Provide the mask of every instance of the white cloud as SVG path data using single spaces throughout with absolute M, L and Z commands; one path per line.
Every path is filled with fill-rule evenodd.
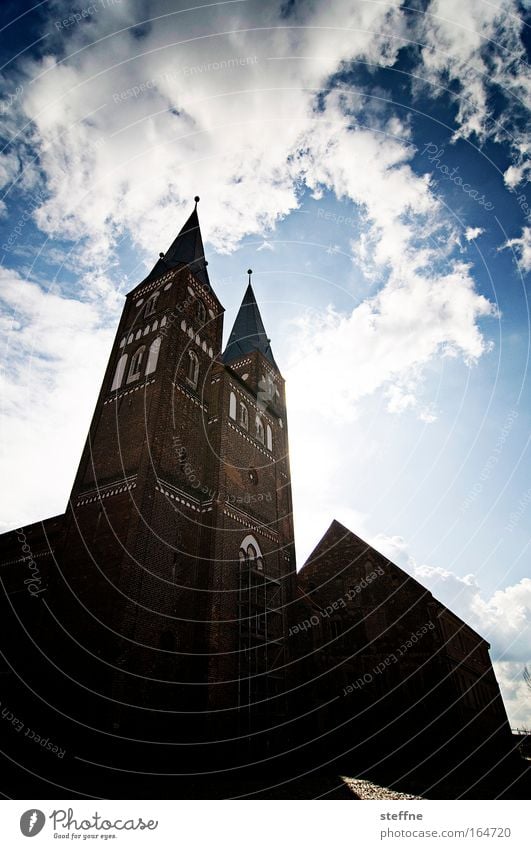
M 128 235 L 151 260 L 173 239 L 176 224 L 196 192 L 208 198 L 201 215 L 212 245 L 219 251 L 232 251 L 245 233 L 262 234 L 297 206 L 300 185 L 328 185 L 366 207 L 376 264 L 402 260 L 402 251 L 413 233 L 411 210 L 416 209 L 415 228 L 424 214 L 423 238 L 431 236 L 429 221 L 438 209 L 426 180 L 415 179 L 406 164 L 410 126 L 390 107 L 388 94 L 381 89 L 328 95 L 323 112 L 315 112 L 315 94 L 346 61 L 391 65 L 410 39 L 424 41 L 422 73 L 439 80 L 448 76 L 463 85 L 458 120 L 462 134 L 487 131 L 476 110 L 485 106 L 487 84 L 496 83 L 522 92 L 526 76 L 516 60 L 523 57 L 516 3 L 500 6 L 490 3 L 432 0 L 426 14 L 406 19 L 398 1 L 388 4 L 335 0 L 326 4 L 296 4 L 286 22 L 280 16 L 281 4 L 237 4 L 180 12 L 161 0 L 150 5 L 151 22 L 140 37 L 131 27 L 142 8 L 141 3 L 115 4 L 59 36 L 43 60 L 26 64 L 27 75 L 33 77 L 16 104 L 31 121 L 23 135 L 39 153 L 39 166 L 50 195 L 38 213 L 39 224 L 46 234 L 80 240 L 78 259 L 87 269 L 102 268 L 120 237 Z M 369 122 L 375 133 L 346 134 L 345 112 Z M 69 3 L 55 2 L 51 19 L 59 19 Z M 514 140 L 520 170 L 526 142 Z M 361 232 L 358 250 L 367 244 L 367 234 Z M 511 51 L 515 63 L 500 62 Z M 86 275 L 86 289 L 92 292 L 91 277 Z M 512 184 L 517 177 L 511 172 L 505 177 Z M 350 168 L 361 160 L 367 168 Z M 69 58 L 60 57 L 67 44 Z M 487 64 L 487 47 L 494 56 Z M 421 251 L 417 263 L 427 260 Z M 319 167 L 323 152 L 327 163 Z
M 456 83 L 458 87 L 456 122 L 458 126 L 453 138 L 476 136 L 480 141 L 490 135 L 507 140 L 514 136 L 513 118 L 521 106 L 528 102 L 531 91 L 531 77 L 521 36 L 525 23 L 520 19 L 517 1 L 509 0 L 499 4 L 474 0 L 464 3 L 459 0 L 432 0 L 419 26 L 419 39 L 423 44 L 420 72 L 432 86 L 431 92 L 434 97 L 440 97 L 440 86 L 448 87 L 449 83 Z M 493 86 L 506 98 L 507 108 L 497 124 L 490 120 L 489 96 Z
M 469 242 L 474 240 L 485 232 L 483 228 L 479 227 L 467 227 L 465 231 L 465 239 Z
M 531 270 L 531 227 L 524 227 L 520 237 L 510 239 L 502 246 L 505 248 L 515 248 L 519 265 L 522 271 L 526 272 Z
M 377 295 L 362 302 L 349 315 L 339 314 L 331 308 L 323 315 L 307 314 L 299 321 L 292 360 L 287 369 L 298 408 L 318 414 L 322 410 L 321 395 L 312 388 L 317 385 L 327 386 L 327 416 L 342 420 L 355 414 L 354 406 L 362 398 L 385 386 L 389 410 L 396 413 L 418 406 L 415 391 L 422 378 L 424 368 L 434 356 L 462 356 L 468 363 L 477 360 L 488 348 L 477 322 L 480 318 L 497 315 L 493 306 L 475 291 L 470 267 L 446 257 L 442 248 L 433 249 L 434 238 L 448 235 L 448 225 L 425 177 L 415 176 L 408 163 L 413 151 L 396 140 L 361 129 L 352 130 L 344 110 L 344 97 L 334 92 L 325 98 L 325 121 L 307 131 L 300 160 L 306 184 L 318 194 L 324 187 L 361 205 L 366 226 L 360 244 L 366 270 L 387 269 L 387 281 Z M 336 363 L 356 363 L 348 384 Z M 426 421 L 433 420 L 434 412 L 420 408 L 419 414 Z M 445 271 L 438 270 L 446 258 Z
M 469 267 L 461 263 L 449 274 L 433 278 L 413 273 L 404 281 L 390 282 L 376 295 L 354 308 L 350 314 L 341 314 L 331 308 L 324 314 L 307 313 L 296 322 L 297 331 L 293 336 L 293 351 L 286 371 L 290 381 L 290 392 L 296 410 L 341 421 L 355 417 L 357 402 L 382 388 L 386 388 L 389 410 L 399 412 L 417 406 L 416 390 L 422 378 L 422 369 L 436 356 L 463 356 L 467 362 L 474 362 L 488 347 L 477 325 L 478 318 L 495 315 L 494 307 L 475 291 Z M 351 363 L 350 379 L 346 382 L 344 369 L 338 366 Z
M 530 653 L 531 619 L 531 579 L 524 578 L 516 584 L 497 591 L 490 598 L 486 599 L 477 594 L 471 605 L 471 611 L 477 621 L 481 622 L 487 633 L 491 642 L 496 643 L 496 653 L 498 658 L 508 660 L 517 659 L 528 660 Z
M 528 688 L 523 678 L 524 664 L 517 662 L 495 661 L 493 665 L 512 728 L 529 729 L 531 726 L 531 692 Z
M 361 208 L 360 230 L 351 248 L 369 277 L 386 285 L 347 316 L 330 310 L 325 316 L 305 317 L 299 328 L 299 351 L 318 337 L 323 356 L 309 358 L 312 376 L 328 375 L 336 351 L 358 366 L 349 388 L 331 386 L 330 415 L 354 415 L 355 402 L 383 387 L 390 411 L 413 410 L 427 422 L 434 418 L 415 397 L 425 367 L 434 357 L 456 355 L 473 362 L 488 348 L 477 321 L 494 313 L 490 304 L 475 292 L 470 268 L 450 259 L 456 238 L 427 176 L 416 176 L 409 163 L 414 153 L 409 124 L 396 114 L 383 90 L 370 91 L 370 96 L 338 90 L 324 94 L 317 109 L 315 92 L 348 59 L 391 65 L 409 36 L 400 5 L 335 1 L 325 4 L 295 5 L 289 26 L 279 27 L 278 7 L 239 4 L 210 8 L 208 17 L 191 12 L 175 16 L 163 2 L 149 7 L 153 20 L 140 39 L 129 28 L 112 36 L 112 58 L 106 33 L 129 26 L 135 18 L 134 5 L 118 6 L 69 31 L 67 60 L 49 54 L 26 67 L 35 80 L 26 86 L 21 102 L 48 195 L 36 213 L 39 226 L 46 234 L 74 240 L 84 296 L 116 307 L 116 290 L 106 268 L 118 240 L 128 236 L 150 262 L 170 243 L 196 192 L 207 200 L 201 208 L 202 226 L 212 246 L 220 252 L 233 251 L 245 234 L 266 235 L 280 219 L 297 208 L 300 188 L 309 187 L 317 197 L 327 188 Z M 297 395 L 310 399 L 312 379 L 294 364 L 289 371 Z M 371 124 L 371 130 L 355 125 L 360 112 Z M 53 14 L 65 6 L 56 2 Z
M 87 424 L 95 401 L 114 333 L 104 328 L 95 307 L 48 292 L 10 271 L 0 268 L 0 323 L 5 341 L 3 356 L 4 369 L 0 373 L 0 429 L 2 450 L 0 454 L 1 479 L 10 481 L 9 488 L 4 487 L 0 497 L 0 530 L 34 521 L 64 511 L 67 496 L 80 455 Z
M 346 58 L 391 63 L 403 42 L 403 16 L 398 3 L 387 6 L 333 0 L 325 6 L 296 8 L 297 27 L 278 27 L 280 6 L 235 4 L 210 7 L 207 17 L 200 12 L 172 13 L 164 2 L 150 4 L 151 24 L 140 39 L 129 29 L 112 36 L 112 60 L 106 33 L 129 26 L 134 19 L 135 4 L 122 4 L 69 31 L 69 60 L 59 63 L 51 54 L 26 68 L 35 81 L 26 87 L 22 103 L 50 196 L 39 212 L 39 225 L 47 234 L 81 240 L 79 256 L 88 267 L 103 265 L 121 234 L 130 234 L 138 247 L 153 259 L 174 237 L 176 224 L 196 192 L 208 198 L 201 215 L 211 243 L 218 251 L 232 251 L 245 233 L 263 233 L 297 206 L 298 167 L 286 163 L 300 149 L 300 136 L 314 123 L 314 92 Z M 67 4 L 55 3 L 56 15 Z M 284 57 L 301 56 L 298 62 Z
M 513 150 L 515 157 L 515 162 L 508 167 L 504 174 L 504 180 L 506 184 L 510 189 L 514 189 L 521 183 L 528 182 L 531 176 L 531 161 L 530 157 L 531 151 L 531 141 L 525 137 L 521 139 L 516 138 L 513 143 Z

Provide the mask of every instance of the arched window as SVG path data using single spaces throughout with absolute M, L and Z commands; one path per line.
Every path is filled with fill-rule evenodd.
M 229 402 L 229 416 L 234 420 L 236 420 L 236 397 L 233 391 L 230 393 Z
M 206 310 L 205 305 L 201 299 L 198 299 L 196 307 L 196 315 L 199 322 L 204 323 L 206 320 Z
M 248 418 L 248 410 L 245 404 L 242 401 L 240 404 L 240 424 L 244 429 L 248 430 L 249 419 Z
M 159 336 L 154 339 L 150 346 L 148 356 L 145 374 L 148 375 L 156 370 L 160 349 L 162 338 Z
M 262 443 L 264 443 L 265 439 L 264 426 L 261 418 L 257 414 L 256 419 L 256 438 Z
M 159 295 L 158 291 L 152 295 L 147 301 L 144 308 L 144 316 L 148 317 L 154 313 L 156 309 L 156 306 Z
M 131 360 L 129 371 L 127 379 L 127 383 L 137 380 L 140 376 L 144 357 L 146 349 L 146 346 L 140 346 L 136 351 L 133 356 Z
M 263 556 L 259 545 L 256 539 L 253 535 L 249 535 L 241 542 L 239 553 L 239 559 L 241 566 L 246 565 L 259 571 L 263 571 Z
M 194 351 L 189 351 L 188 355 L 189 357 L 187 379 L 189 383 L 194 387 L 192 388 L 197 388 L 199 376 L 199 361 L 197 356 Z
M 266 429 L 267 437 L 267 449 L 271 452 L 273 447 L 272 440 L 272 431 L 270 425 L 268 424 Z
M 119 359 L 116 368 L 111 386 L 111 390 L 115 390 L 121 387 L 126 367 L 128 356 L 127 354 L 123 354 Z

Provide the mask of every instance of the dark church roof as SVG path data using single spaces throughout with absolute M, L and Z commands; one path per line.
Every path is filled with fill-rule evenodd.
M 159 259 L 150 273 L 143 282 L 156 279 L 167 271 L 180 265 L 185 265 L 197 278 L 203 284 L 210 288 L 210 283 L 208 275 L 204 253 L 204 249 L 197 212 L 198 197 L 195 197 L 196 205 L 193 211 L 166 253 Z
M 229 363 L 242 356 L 256 350 L 261 352 L 278 371 L 278 367 L 274 359 L 270 343 L 266 333 L 249 277 L 249 283 L 237 316 L 225 350 L 223 354 L 223 363 Z

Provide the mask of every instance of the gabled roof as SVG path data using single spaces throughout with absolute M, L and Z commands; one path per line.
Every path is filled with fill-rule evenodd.
M 204 249 L 197 212 L 198 197 L 195 197 L 195 208 L 166 253 L 160 258 L 143 282 L 156 279 L 167 271 L 180 265 L 185 265 L 198 279 L 202 283 L 210 288 L 210 283 L 208 275 L 204 253 Z
M 349 543 L 354 543 L 366 553 L 372 552 L 388 563 L 391 569 L 399 573 L 401 577 L 401 584 L 407 582 L 408 586 L 417 588 L 419 592 L 429 597 L 438 605 L 439 611 L 438 616 L 443 611 L 450 614 L 488 646 L 489 645 L 485 638 L 437 598 L 421 583 L 379 551 L 338 521 L 334 519 L 328 529 L 309 556 L 302 568 L 298 573 L 298 579 L 305 591 L 305 582 L 318 577 L 321 557 L 325 558 L 329 555 L 337 558 L 338 566 L 338 575 L 344 573 L 346 569 L 353 569 L 359 571 L 362 566 L 362 559 L 358 557 L 350 562 L 344 551 Z
M 250 280 L 250 270 L 249 273 L 249 283 L 237 316 L 225 350 L 223 354 L 223 363 L 229 363 L 242 356 L 257 350 L 261 352 L 278 371 L 278 367 L 274 359 L 270 343 L 266 333 Z

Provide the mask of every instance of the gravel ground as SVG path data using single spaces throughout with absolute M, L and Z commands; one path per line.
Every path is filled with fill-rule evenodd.
M 243 785 L 230 779 L 199 786 L 187 785 L 188 798 L 258 799 L 282 799 L 301 800 L 306 799 L 339 800 L 410 800 L 424 798 L 417 796 L 398 792 L 366 780 L 337 775 L 314 772 L 286 781 L 280 779 L 276 783 L 273 777 L 269 780 L 264 776 L 263 780 L 249 780 Z
M 365 780 L 342 777 L 344 782 L 353 793 L 361 800 L 410 800 L 421 799 L 424 797 L 397 792 Z

